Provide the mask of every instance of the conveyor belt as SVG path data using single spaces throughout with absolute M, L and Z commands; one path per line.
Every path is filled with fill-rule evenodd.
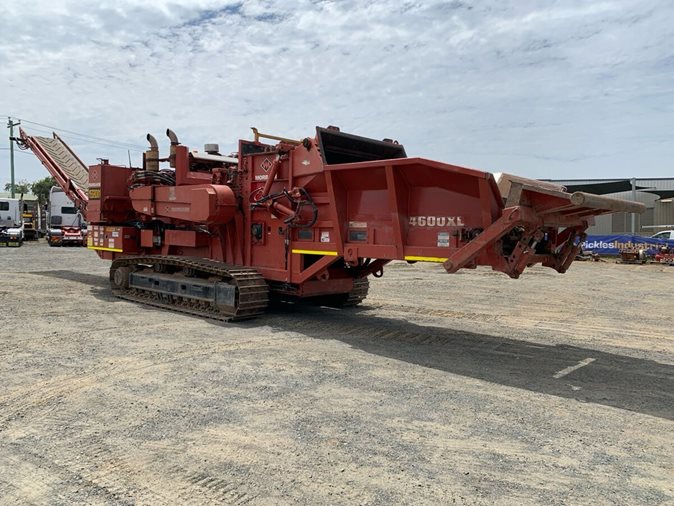
M 51 158 L 58 166 L 63 173 L 67 175 L 69 179 L 86 192 L 88 189 L 88 168 L 84 164 L 57 135 L 53 138 L 34 136 L 32 138 L 46 151 Z
M 59 186 L 73 202 L 77 208 L 84 212 L 88 203 L 88 185 L 89 174 L 87 166 L 81 160 L 57 134 L 53 133 L 53 138 L 27 135 L 24 130 L 20 128 L 20 145 L 31 150 L 54 178 Z
M 531 206 L 538 215 L 549 221 L 553 215 L 558 218 L 587 217 L 620 212 L 641 213 L 645 212 L 645 204 L 636 202 L 581 192 L 567 193 L 566 188 L 552 183 L 529 179 L 508 174 L 500 174 L 497 178 L 497 184 L 503 198 L 505 207 L 521 205 Z

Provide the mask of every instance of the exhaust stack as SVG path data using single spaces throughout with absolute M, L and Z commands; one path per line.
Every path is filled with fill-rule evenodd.
M 148 171 L 159 172 L 159 150 L 157 141 L 155 137 L 148 133 L 146 137 L 150 145 L 150 148 L 144 152 L 143 159 L 144 169 Z
M 175 168 L 176 148 L 180 143 L 176 135 L 171 129 L 167 129 L 165 134 L 169 137 L 170 141 L 170 148 L 169 163 L 171 168 Z

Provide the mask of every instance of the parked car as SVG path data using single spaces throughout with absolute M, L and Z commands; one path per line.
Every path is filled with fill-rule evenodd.
M 670 240 L 674 240 L 674 230 L 665 230 L 667 231 L 662 231 L 655 234 L 650 237 L 657 239 Z

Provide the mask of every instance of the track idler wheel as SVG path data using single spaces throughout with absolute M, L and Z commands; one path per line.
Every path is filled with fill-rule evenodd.
M 123 289 L 125 290 L 129 288 L 129 281 L 131 270 L 129 267 L 123 266 L 115 269 L 112 276 L 112 280 L 116 288 Z

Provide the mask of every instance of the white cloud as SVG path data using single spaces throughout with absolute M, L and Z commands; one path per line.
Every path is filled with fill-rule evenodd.
M 315 125 L 338 124 L 346 131 L 377 137 L 394 137 L 405 144 L 409 153 L 458 164 L 537 177 L 672 176 L 669 164 L 674 154 L 671 132 L 674 121 L 674 6 L 664 1 L 581 2 L 571 1 L 536 3 L 490 1 L 360 2 L 262 1 L 104 1 L 98 2 L 72 1 L 34 1 L 28 6 L 5 2 L 0 9 L 0 114 L 9 114 L 120 142 L 142 145 L 145 132 L 162 133 L 167 126 L 173 128 L 184 142 L 197 147 L 213 140 L 232 150 L 238 137 L 248 137 L 250 126 L 297 138 L 310 135 Z M 64 135 L 87 162 L 100 155 L 125 164 L 127 150 L 89 143 Z M 17 155 L 17 177 L 31 180 L 45 175 L 42 167 L 29 156 Z M 0 185 L 8 180 L 7 150 L 0 150 Z

